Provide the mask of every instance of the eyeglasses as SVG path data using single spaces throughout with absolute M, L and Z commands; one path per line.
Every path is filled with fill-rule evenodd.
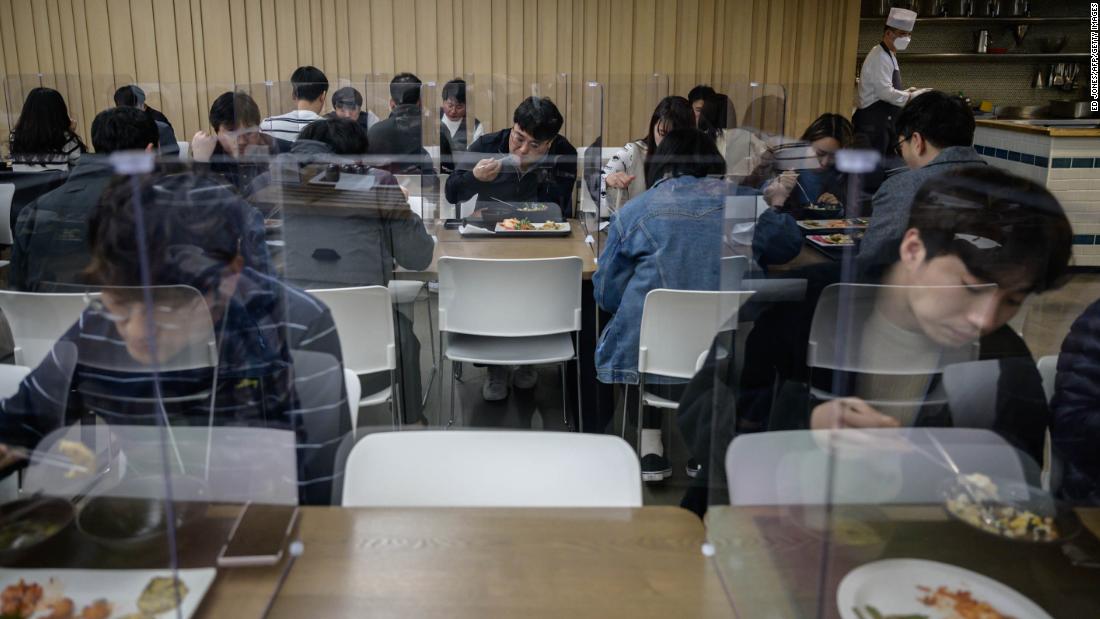
M 894 144 L 893 149 L 893 154 L 901 156 L 901 146 L 906 142 L 912 139 L 912 135 L 908 136 L 898 136 L 898 141 Z
M 551 140 L 534 140 L 523 135 L 517 127 L 513 127 L 511 132 L 510 139 L 514 141 L 516 150 L 522 148 L 526 145 L 532 150 L 539 150 L 550 143 Z

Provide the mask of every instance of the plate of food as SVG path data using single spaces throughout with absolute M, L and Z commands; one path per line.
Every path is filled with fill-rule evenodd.
M 1024 595 L 997 581 L 972 571 L 949 564 L 919 559 L 887 559 L 862 565 L 845 575 L 837 589 L 837 605 L 842 619 L 1024 619 L 1051 619 L 1050 615 Z
M 493 231 L 498 235 L 513 236 L 567 236 L 570 232 L 570 224 L 566 222 L 545 221 L 536 223 L 527 218 L 507 218 L 497 223 Z
M 176 610 L 185 619 L 191 617 L 200 604 L 216 575 L 215 568 L 177 570 L 178 580 L 167 570 L 91 570 L 63 569 L 20 569 L 0 568 L 0 617 L 26 619 L 34 617 L 97 619 L 151 618 L 170 611 L 176 617 Z
M 838 229 L 864 229 L 869 226 L 870 220 L 866 218 L 849 218 L 845 219 L 835 219 L 803 220 L 796 222 L 801 228 L 809 230 Z
M 962 522 L 989 534 L 1015 541 L 1046 543 L 1061 541 L 1074 536 L 1080 529 L 1080 522 L 1071 510 L 1059 510 L 1056 502 L 1050 493 L 1020 482 L 1005 480 L 995 480 L 981 473 L 971 473 L 949 480 L 944 487 L 944 506 L 949 515 Z
M 832 248 L 837 247 L 854 247 L 858 240 L 863 236 L 860 234 L 835 233 L 826 235 L 808 235 L 806 238 L 812 243 L 820 247 Z

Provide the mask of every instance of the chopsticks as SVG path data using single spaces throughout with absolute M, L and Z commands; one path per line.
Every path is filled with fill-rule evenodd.
M 39 464 L 63 469 L 67 471 L 71 471 L 85 473 L 89 472 L 88 468 L 82 465 L 77 464 L 69 458 L 64 456 L 51 454 L 47 452 L 35 451 L 30 451 L 25 448 L 16 446 L 8 446 L 9 453 L 25 459 L 32 464 Z

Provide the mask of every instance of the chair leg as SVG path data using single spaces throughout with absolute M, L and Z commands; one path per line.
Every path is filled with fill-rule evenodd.
M 584 433 L 584 425 L 582 411 L 582 405 L 581 382 L 579 350 L 579 333 L 574 336 L 574 344 L 575 356 L 574 360 L 575 366 L 576 398 L 576 408 L 575 410 L 578 432 Z
M 456 394 L 455 367 L 456 363 L 452 361 L 451 366 L 450 395 L 449 420 L 447 424 L 447 428 L 452 427 L 455 423 L 455 392 Z
M 643 455 L 641 451 L 642 447 L 641 443 L 642 439 L 642 435 L 644 412 L 645 407 L 643 395 L 645 391 L 644 384 L 644 379 L 640 374 L 638 386 L 638 402 L 636 432 L 636 447 L 639 458 Z
M 433 382 L 436 378 L 438 373 L 440 361 L 436 355 L 435 330 L 432 314 L 431 303 L 431 295 L 429 286 L 426 282 L 423 289 L 426 293 L 425 302 L 429 325 L 429 339 L 431 347 L 431 351 L 432 365 L 428 381 L 425 387 L 421 405 L 422 409 L 426 407 L 427 402 Z
M 400 430 L 403 426 L 403 408 L 401 400 L 402 395 L 400 382 L 397 377 L 397 370 L 391 370 L 391 400 L 390 404 L 391 412 L 391 422 L 393 430 Z
M 570 423 L 568 411 L 568 400 L 566 387 L 567 385 L 566 376 L 567 370 L 566 366 L 569 361 L 566 361 L 561 363 L 560 372 L 562 394 L 563 420 L 566 428 L 570 428 Z

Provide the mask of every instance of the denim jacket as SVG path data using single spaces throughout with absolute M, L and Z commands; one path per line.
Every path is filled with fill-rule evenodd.
M 723 241 L 726 198 L 735 195 L 754 195 L 753 191 L 719 179 L 684 176 L 659 180 L 647 191 L 629 202 L 613 216 L 608 231 L 607 244 L 600 257 L 594 280 L 595 299 L 600 308 L 615 315 L 601 333 L 596 352 L 597 377 L 601 382 L 636 384 L 640 326 L 643 306 L 647 292 L 660 288 L 688 290 L 719 290 L 720 258 L 726 254 Z M 753 248 L 759 260 L 763 243 L 775 247 L 792 244 L 779 238 L 790 238 L 796 255 L 801 243 L 801 233 L 792 218 L 769 209 L 757 222 Z M 784 262 L 792 256 L 770 262 Z

